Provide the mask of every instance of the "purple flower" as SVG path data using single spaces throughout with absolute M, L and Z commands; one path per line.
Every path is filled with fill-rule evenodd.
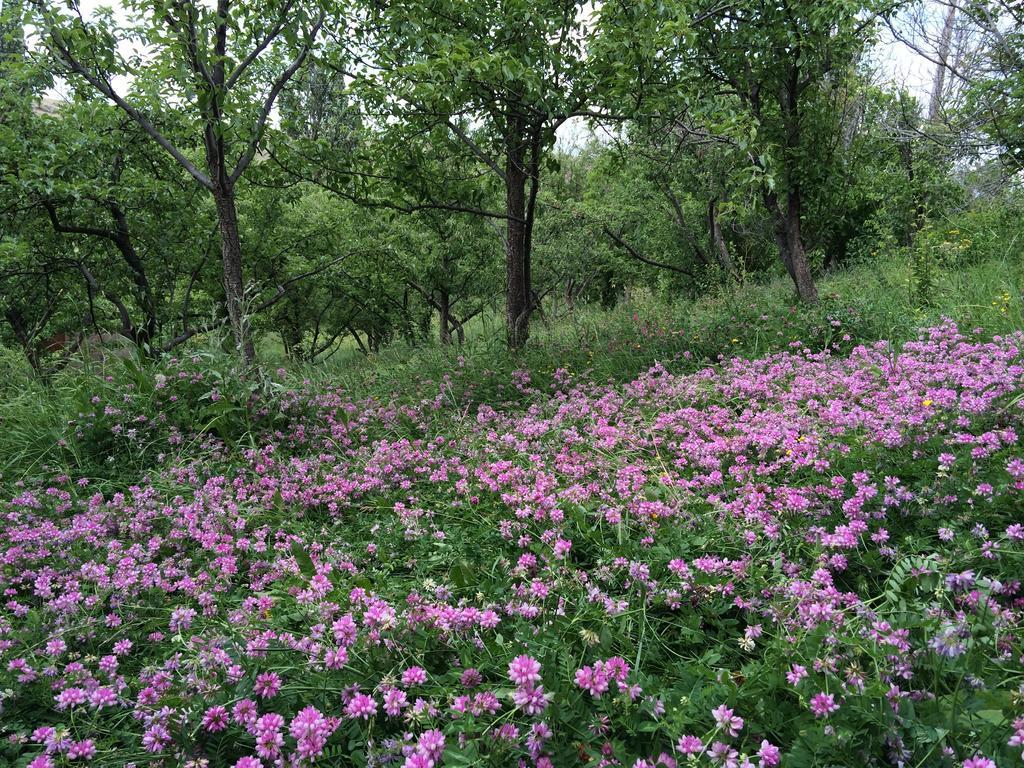
M 527 655 L 519 655 L 510 662 L 508 669 L 508 673 L 510 678 L 516 685 L 520 686 L 535 682 L 539 682 L 541 678 L 540 674 L 541 666 L 539 662 L 533 658 Z
M 365 720 L 375 715 L 377 710 L 377 703 L 373 697 L 369 695 L 360 693 L 354 696 L 348 703 L 345 708 L 345 712 L 347 716 L 353 719 L 361 718 Z
M 717 726 L 730 736 L 734 737 L 738 736 L 744 725 L 744 719 L 734 715 L 734 711 L 723 704 L 711 711 Z
M 202 723 L 203 727 L 208 731 L 213 732 L 218 732 L 224 730 L 228 725 L 228 713 L 225 707 L 218 705 L 207 709 L 203 716 Z
M 836 702 L 833 695 L 820 692 L 812 697 L 810 701 L 810 709 L 816 718 L 826 717 L 840 708 Z
M 975 580 L 975 573 L 969 569 L 960 573 L 952 574 L 947 575 L 945 581 L 947 588 L 954 592 L 959 591 L 965 591 L 973 587 Z
M 80 759 L 87 760 L 91 760 L 96 753 L 96 749 L 92 740 L 88 739 L 80 741 L 74 742 L 69 746 L 67 753 L 68 760 L 75 760 Z

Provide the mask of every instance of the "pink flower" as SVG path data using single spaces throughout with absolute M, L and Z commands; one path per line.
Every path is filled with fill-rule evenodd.
M 166 727 L 157 723 L 152 725 L 144 731 L 142 739 L 143 746 L 146 751 L 155 754 L 161 752 L 167 747 L 171 740 L 170 734 Z
M 260 698 L 267 699 L 274 697 L 280 690 L 282 683 L 280 676 L 274 672 L 267 672 L 257 675 L 254 686 L 254 691 Z
M 409 686 L 426 683 L 427 679 L 427 673 L 422 667 L 414 666 L 405 670 L 402 675 L 402 682 L 404 686 Z
M 703 750 L 703 742 L 698 737 L 691 735 L 683 735 L 678 741 L 676 745 L 677 751 L 685 755 L 697 754 Z
M 58 710 L 63 710 L 76 705 L 84 704 L 88 699 L 86 692 L 83 688 L 77 687 L 70 687 L 60 692 L 55 698 Z
M 406 692 L 397 688 L 388 688 L 383 692 L 384 712 L 390 717 L 396 717 L 400 715 L 402 710 L 408 705 L 408 698 Z
M 734 715 L 733 710 L 722 704 L 711 712 L 719 728 L 732 737 L 736 737 L 742 729 L 744 725 L 743 719 Z
M 433 728 L 421 734 L 417 741 L 416 750 L 421 754 L 431 757 L 436 760 L 439 759 L 441 754 L 444 750 L 445 742 L 445 738 L 442 732 Z
M 592 667 L 588 665 L 577 670 L 575 674 L 575 682 L 577 686 L 590 693 L 592 697 L 599 698 L 603 693 L 607 692 L 609 685 L 609 677 L 602 667 L 596 665 Z
M 203 727 L 208 731 L 213 732 L 218 732 L 224 730 L 228 725 L 228 713 L 225 707 L 218 705 L 207 709 L 203 716 L 202 723 Z
M 997 768 L 996 763 L 988 758 L 977 755 L 964 761 L 961 768 Z
M 256 703 L 250 699 L 242 699 L 235 704 L 232 710 L 232 716 L 235 722 L 240 725 L 248 725 L 256 721 L 258 715 L 258 711 Z
M 335 649 L 331 649 L 326 652 L 324 656 L 324 664 L 329 669 L 335 670 L 342 669 L 348 662 L 349 658 L 347 648 L 340 647 Z
M 541 667 L 540 663 L 528 655 L 519 655 L 510 662 L 508 670 L 510 679 L 517 685 L 526 685 L 533 682 L 539 682 L 541 679 L 540 673 Z
M 808 673 L 806 667 L 798 664 L 794 664 L 786 676 L 790 685 L 796 686 L 803 678 L 807 677 Z
M 478 670 L 474 668 L 468 668 L 460 675 L 460 684 L 465 688 L 473 688 L 480 685 L 482 682 L 482 676 Z
M 369 695 L 360 693 L 354 696 L 345 707 L 345 712 L 347 716 L 353 719 L 361 718 L 367 720 L 376 714 L 377 710 L 377 703 L 373 697 Z
M 112 706 L 116 703 L 117 699 L 115 691 L 110 686 L 101 686 L 92 691 L 89 695 L 89 702 L 94 708 L 101 709 L 107 707 Z
M 513 693 L 513 700 L 517 707 L 523 710 L 525 714 L 533 716 L 542 712 L 547 708 L 548 702 L 544 692 L 543 685 L 539 685 L 535 687 L 531 685 L 525 685 L 517 688 Z
M 269 760 L 274 760 L 280 755 L 284 742 L 283 736 L 280 731 L 284 724 L 284 718 L 278 713 L 268 713 L 255 720 L 252 727 L 256 740 L 256 751 L 260 757 Z
M 812 697 L 810 701 L 810 708 L 815 717 L 826 717 L 840 708 L 836 702 L 833 695 L 820 692 Z
M 326 718 L 315 707 L 306 707 L 295 716 L 289 726 L 289 733 L 297 741 L 296 752 L 300 759 L 311 762 L 322 753 L 328 739 L 335 729 L 336 719 L 333 723 Z M 367 696 L 372 708 L 371 714 L 376 711 L 376 704 L 372 698 Z
M 771 768 L 774 766 L 778 766 L 781 761 L 781 753 L 779 748 L 766 740 L 763 740 L 758 751 L 759 765 L 763 768 Z
M 169 628 L 172 632 L 178 632 L 190 628 L 193 620 L 198 615 L 194 609 L 186 607 L 180 607 L 173 610 L 170 617 Z
M 69 760 L 74 760 L 78 759 L 91 760 L 96 751 L 93 741 L 88 739 L 76 742 L 73 742 L 68 749 L 67 756 Z
M 713 765 L 720 766 L 724 768 L 739 768 L 739 763 L 738 759 L 739 755 L 737 751 L 724 742 L 716 741 L 712 745 L 708 751 L 708 755 Z

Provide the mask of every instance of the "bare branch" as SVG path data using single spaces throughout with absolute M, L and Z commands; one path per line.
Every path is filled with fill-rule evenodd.
M 680 267 L 668 264 L 651 259 L 638 252 L 637 250 L 607 226 L 603 226 L 602 230 L 614 243 L 624 250 L 629 255 L 636 260 L 648 265 L 685 275 L 696 280 L 696 276 L 691 272 Z

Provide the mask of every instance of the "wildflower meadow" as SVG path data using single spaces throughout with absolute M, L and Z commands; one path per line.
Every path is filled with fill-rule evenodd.
M 985 768 L 1020 765 L 1024 748 L 1024 450 L 1024 332 L 994 335 L 944 321 L 904 343 L 877 341 L 824 352 L 796 342 L 756 358 L 733 357 L 679 371 L 657 364 L 631 381 L 603 383 L 559 369 L 542 384 L 521 368 L 501 382 L 503 396 L 482 404 L 463 363 L 403 400 L 362 396 L 318 382 L 278 383 L 257 391 L 214 377 L 199 358 L 182 358 L 129 378 L 98 380 L 57 447 L 20 479 L 7 478 L 0 531 L 0 764 L 37 767 L 110 766 L 579 766 L 947 766 Z M 117 473 L 61 471 L 53 457 L 87 449 L 126 464 Z M 192 428 L 197 414 L 246 416 L 247 437 Z

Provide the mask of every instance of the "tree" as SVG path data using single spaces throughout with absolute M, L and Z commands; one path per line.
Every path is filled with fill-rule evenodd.
M 1024 168 L 1024 5 L 1012 0 L 978 0 L 964 3 L 964 13 L 976 27 L 984 43 L 980 57 L 980 73 L 969 81 L 967 86 L 966 113 L 977 116 L 976 123 L 1011 175 L 1018 176 Z
M 699 2 L 696 11 L 692 44 L 682 46 L 680 60 L 683 76 L 691 78 L 690 89 L 709 98 L 720 96 L 740 120 L 727 120 L 742 130 L 732 136 L 734 146 L 748 157 L 761 191 L 762 202 L 772 218 L 778 253 L 802 300 L 813 304 L 818 296 L 806 252 L 803 229 L 806 190 L 822 167 L 814 150 L 832 145 L 842 123 L 830 102 L 869 40 L 876 9 L 867 3 L 848 0 L 745 0 L 724 5 L 714 2 Z
M 521 348 L 528 340 L 530 315 L 537 303 L 532 281 L 532 244 L 543 165 L 550 155 L 558 128 L 573 117 L 601 115 L 600 90 L 594 74 L 597 64 L 589 48 L 599 21 L 588 13 L 591 4 L 574 0 L 505 0 L 485 4 L 468 0 L 414 0 L 410 2 L 367 4 L 363 27 L 367 46 L 373 51 L 373 62 L 361 70 L 358 86 L 367 104 L 380 115 L 388 152 L 406 157 L 415 137 L 430 136 L 434 150 L 457 153 L 473 162 L 502 189 L 503 206 L 497 209 L 459 198 L 442 179 L 424 177 L 412 163 L 406 163 L 403 173 L 419 174 L 421 198 L 434 207 L 475 213 L 505 221 L 505 289 L 507 338 L 510 349 Z M 431 168 L 439 164 L 436 156 L 431 158 Z
M 460 344 L 465 341 L 465 325 L 484 310 L 496 285 L 496 261 L 491 246 L 496 239 L 479 218 L 440 210 L 426 210 L 409 219 L 403 233 L 406 283 L 429 307 L 438 313 L 438 340 L 443 345 L 452 344 L 453 336 Z
M 46 47 L 60 74 L 92 87 L 134 120 L 149 138 L 165 150 L 213 197 L 220 237 L 222 269 L 227 316 L 238 348 L 248 363 L 254 360 L 255 352 L 246 314 L 243 263 L 236 199 L 238 183 L 257 155 L 276 101 L 291 78 L 301 70 L 315 48 L 329 11 L 323 4 L 298 0 L 261 0 L 253 2 L 218 0 L 214 5 L 193 0 L 132 0 L 123 5 L 135 20 L 118 38 L 112 20 L 86 22 L 75 0 L 66 12 L 47 0 L 32 0 Z M 173 103 L 188 114 L 191 133 L 176 136 L 162 124 L 162 104 Z M 122 55 L 118 45 L 121 40 L 142 43 L 146 55 Z M 124 93 L 115 86 L 114 76 L 130 77 L 130 90 Z M 203 163 L 193 161 L 192 145 L 201 146 Z
M 197 256 L 207 239 L 213 214 L 188 176 L 165 152 L 145 138 L 138 126 L 115 107 L 97 99 L 62 104 L 52 112 L 29 109 L 8 116 L 8 123 L 0 129 L 0 174 L 5 180 L 0 200 L 11 257 L 0 271 L 9 300 L 19 304 L 33 293 L 24 277 L 37 272 L 47 272 L 49 285 L 62 285 L 62 291 L 51 293 L 54 312 L 31 334 L 15 331 L 31 360 L 34 351 L 25 345 L 55 333 L 74 338 L 87 327 L 119 334 L 150 355 L 166 347 L 179 306 L 175 290 L 180 279 L 200 267 Z M 31 314 L 30 306 L 15 314 Z M 198 281 L 204 292 L 211 285 Z

